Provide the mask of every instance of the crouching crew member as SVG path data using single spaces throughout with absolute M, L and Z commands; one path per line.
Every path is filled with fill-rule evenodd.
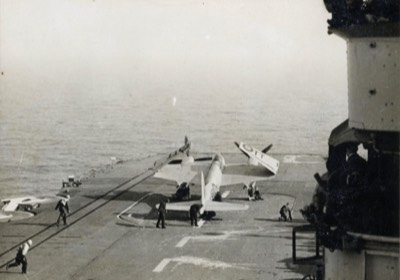
M 288 204 L 282 206 L 280 210 L 280 216 L 279 220 L 282 221 L 280 220 L 287 221 L 292 221 L 291 211 L 289 207 L 289 203 L 286 203 Z

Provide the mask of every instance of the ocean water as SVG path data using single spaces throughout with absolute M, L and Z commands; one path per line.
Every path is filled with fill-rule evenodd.
M 52 85 L 34 85 L 30 84 L 27 88 L 14 89 L 3 87 L 0 115 L 0 153 L 0 197 L 27 194 L 39 194 L 53 193 L 61 187 L 61 181 L 70 175 L 83 176 L 110 163 L 112 157 L 130 160 L 167 153 L 183 144 L 184 135 L 188 136 L 192 142 L 194 151 L 203 152 L 237 152 L 234 141 L 243 141 L 258 148 L 263 148 L 272 143 L 273 147 L 270 153 L 305 154 L 327 154 L 327 140 L 331 129 L 345 119 L 347 114 L 346 97 L 338 98 L 335 90 L 320 92 L 317 88 L 312 91 L 291 89 L 287 87 L 249 91 L 247 86 L 231 88 L 224 92 L 212 92 L 191 88 L 167 94 L 161 94 L 155 90 L 135 92 L 124 90 L 119 87 L 110 87 L 99 92 L 94 88 L 77 85 L 65 86 L 61 94 L 54 94 Z M 181 92 L 192 92 L 185 95 Z
M 347 118 L 346 48 L 344 40 L 327 35 L 327 20 L 329 16 L 322 1 L 297 1 L 283 0 L 261 1 L 223 1 L 214 2 L 194 1 L 124 1 L 116 3 L 105 1 L 55 1 L 39 0 L 40 4 L 22 1 L 2 1 L 2 15 L 0 58 L 0 198 L 14 195 L 35 194 L 54 194 L 61 186 L 61 181 L 73 173 L 77 177 L 84 176 L 111 163 L 113 157 L 131 160 L 168 153 L 183 144 L 184 135 L 189 136 L 194 152 L 238 152 L 233 141 L 242 141 L 261 149 L 272 143 L 271 153 L 327 155 L 327 141 L 331 130 Z

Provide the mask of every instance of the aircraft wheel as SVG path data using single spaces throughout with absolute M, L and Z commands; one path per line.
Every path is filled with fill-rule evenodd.
M 201 216 L 202 219 L 206 220 L 210 220 L 217 215 L 216 214 L 214 211 L 205 211 Z

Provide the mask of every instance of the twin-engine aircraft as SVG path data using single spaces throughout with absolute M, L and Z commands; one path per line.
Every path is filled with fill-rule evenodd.
M 170 203 L 166 204 L 167 210 L 182 211 L 188 211 L 193 204 L 201 204 L 200 213 L 219 211 L 231 211 L 244 210 L 248 209 L 248 205 L 237 204 L 221 202 L 222 198 L 226 196 L 220 194 L 220 186 L 239 184 L 243 184 L 247 185 L 258 180 L 264 180 L 276 174 L 279 168 L 279 161 L 266 154 L 272 145 L 261 151 L 242 143 L 235 142 L 236 146 L 249 158 L 247 164 L 226 164 L 225 160 L 221 154 L 217 154 L 210 158 L 200 158 L 196 159 L 189 155 L 188 151 L 181 160 L 173 160 L 164 166 L 155 173 L 154 177 L 174 181 L 179 185 L 183 183 L 189 184 L 196 181 L 196 177 L 200 176 L 201 196 L 201 200 Z M 205 163 L 205 161 L 211 161 L 211 163 Z

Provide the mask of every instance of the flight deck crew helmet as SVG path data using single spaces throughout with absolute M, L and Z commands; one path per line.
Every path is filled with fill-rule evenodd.
M 29 246 L 30 248 L 32 245 L 32 240 L 28 240 L 27 243 Z

